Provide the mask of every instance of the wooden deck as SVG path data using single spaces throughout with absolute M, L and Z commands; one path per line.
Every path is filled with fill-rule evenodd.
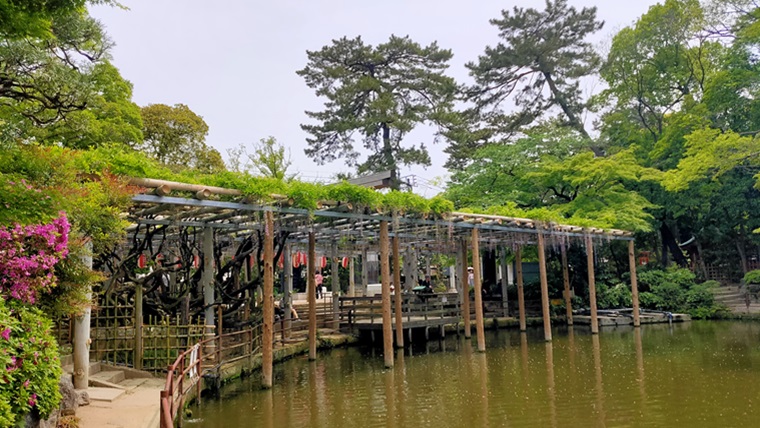
M 461 318 L 461 310 L 457 293 L 445 293 L 424 295 L 406 294 L 402 296 L 403 329 L 411 329 L 440 326 L 459 322 Z M 382 330 L 383 326 L 382 317 L 382 300 L 379 295 L 368 297 L 341 297 L 339 306 L 341 326 L 352 331 L 369 331 Z M 391 311 L 392 328 L 396 328 L 395 308 L 392 304 Z

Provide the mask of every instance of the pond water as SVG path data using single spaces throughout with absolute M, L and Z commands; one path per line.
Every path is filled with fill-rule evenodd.
M 509 329 L 487 333 L 487 353 L 476 352 L 472 341 L 452 335 L 441 342 L 433 341 L 396 354 L 396 367 L 384 370 L 381 351 L 364 348 L 350 348 L 321 353 L 315 363 L 299 357 L 275 366 L 274 389 L 261 391 L 257 375 L 225 386 L 216 398 L 205 398 L 200 407 L 192 407 L 194 418 L 185 422 L 187 427 L 328 427 L 332 428 L 355 427 L 589 427 L 731 427 L 760 426 L 760 323 L 720 322 L 695 322 L 672 325 L 648 325 L 636 330 L 631 328 L 603 329 L 600 335 L 591 335 L 587 328 L 555 329 L 553 343 L 544 343 L 540 330 L 531 330 L 524 334 Z

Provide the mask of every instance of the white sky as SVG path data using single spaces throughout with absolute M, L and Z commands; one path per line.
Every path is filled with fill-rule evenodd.
M 435 40 L 454 54 L 448 74 L 461 82 L 471 82 L 463 64 L 477 59 L 487 45 L 498 43 L 497 31 L 487 20 L 500 16 L 500 11 L 514 6 L 544 8 L 544 0 L 511 0 L 499 2 L 484 0 L 459 1 L 451 0 L 310 0 L 249 1 L 241 0 L 122 0 L 128 11 L 106 7 L 94 7 L 90 13 L 102 22 L 115 43 L 113 58 L 122 75 L 134 84 L 134 101 L 141 106 L 153 103 L 186 104 L 207 122 L 210 129 L 207 142 L 227 157 L 226 150 L 242 143 L 248 144 L 271 135 L 291 149 L 294 170 L 305 180 L 328 179 L 338 172 L 350 170 L 341 160 L 321 167 L 304 155 L 307 134 L 298 126 L 308 121 L 303 111 L 321 109 L 322 103 L 296 74 L 306 63 L 306 50 L 316 50 L 343 36 L 353 37 L 360 35 L 369 44 L 383 43 L 391 34 L 408 35 L 423 46 Z M 597 40 L 608 40 L 616 30 L 632 23 L 657 0 L 569 0 L 576 7 L 597 5 L 599 18 L 607 22 Z M 434 145 L 431 131 L 422 129 L 406 137 L 412 143 L 425 142 L 431 152 L 433 165 L 427 169 L 417 166 L 402 171 L 402 175 L 413 174 L 428 180 L 445 176 L 443 144 Z M 425 187 L 419 179 L 416 192 L 433 196 L 439 190 Z

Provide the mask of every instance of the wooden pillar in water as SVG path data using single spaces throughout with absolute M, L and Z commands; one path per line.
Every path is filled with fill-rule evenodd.
M 566 311 L 567 325 L 572 327 L 573 323 L 573 315 L 572 302 L 570 288 L 569 275 L 567 253 L 566 243 L 563 238 L 563 242 L 561 244 L 561 260 L 563 272 L 564 296 L 565 303 L 566 307 Z
M 404 348 L 403 327 L 402 298 L 401 270 L 399 240 L 398 236 L 394 234 L 392 243 L 393 263 L 394 300 L 395 304 L 395 322 L 396 344 L 397 348 Z
M 598 322 L 596 294 L 594 268 L 594 253 L 592 237 L 589 234 L 585 239 L 586 243 L 589 290 L 589 298 L 591 317 L 591 330 L 592 334 L 597 334 L 599 330 Z
M 82 314 L 74 317 L 73 336 L 73 361 L 74 371 L 72 380 L 75 389 L 88 389 L 90 357 L 90 334 L 91 312 L 91 307 L 88 303 L 82 312 Z M 92 243 L 88 242 L 85 249 L 85 254 L 82 258 L 83 263 L 87 268 L 92 269 Z M 91 300 L 91 291 L 88 286 L 86 297 L 88 302 Z M 140 283 L 136 287 L 143 287 Z
M 273 213 L 270 211 L 265 211 L 264 236 L 264 267 L 263 290 L 263 326 L 262 349 L 262 388 L 272 388 L 273 356 L 273 334 L 274 312 L 274 299 L 273 295 L 274 279 L 274 253 L 273 249 L 274 241 L 274 234 Z
M 315 278 L 316 270 L 316 253 L 315 234 L 313 230 L 309 232 L 307 264 L 307 297 L 309 309 L 309 360 L 316 360 L 317 356 L 317 344 L 316 340 L 317 330 L 316 303 L 316 282 Z
M 382 307 L 384 358 L 385 366 L 387 368 L 393 367 L 394 362 L 391 314 L 390 289 L 390 277 L 391 275 L 389 263 L 389 234 L 387 221 L 380 221 L 380 257 L 381 273 Z
M 546 266 L 545 245 L 543 231 L 538 231 L 538 246 L 539 268 L 541 292 L 542 309 L 544 332 L 545 341 L 550 342 L 552 338 L 549 300 L 547 275 Z
M 471 338 L 470 313 L 469 286 L 469 280 L 467 258 L 467 243 L 466 239 L 462 239 L 460 243 L 460 251 L 462 255 L 462 277 L 461 279 L 463 292 L 462 299 L 462 312 L 464 327 L 464 334 L 465 338 Z
M 516 251 L 516 256 L 515 263 L 518 301 L 519 319 L 519 327 L 521 332 L 526 332 L 526 316 L 524 294 L 523 268 L 522 265 L 522 246 L 518 244 Z
M 475 311 L 476 319 L 477 348 L 479 352 L 485 352 L 486 348 L 484 330 L 484 319 L 482 294 L 481 271 L 479 245 L 479 232 L 477 228 L 473 228 L 472 233 L 472 245 L 474 276 Z
M 506 247 L 499 247 L 499 256 L 498 261 L 500 269 L 501 275 L 502 306 L 502 312 L 504 317 L 509 317 L 508 296 L 508 279 L 507 256 L 507 252 Z
M 634 248 L 634 240 L 629 240 L 628 249 L 630 269 L 631 283 L 632 297 L 633 315 L 634 327 L 640 327 L 639 300 L 637 281 L 637 276 L 635 255 Z

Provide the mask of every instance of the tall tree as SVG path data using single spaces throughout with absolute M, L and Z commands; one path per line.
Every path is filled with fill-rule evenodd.
M 221 157 L 216 150 L 207 146 L 205 140 L 208 133 L 208 126 L 204 120 L 184 104 L 177 104 L 170 106 L 163 104 L 152 104 L 141 108 L 144 141 L 135 145 L 136 149 L 143 151 L 162 164 L 179 169 L 188 167 L 214 170 L 224 166 Z
M 242 144 L 236 148 L 228 150 L 231 169 L 235 171 L 244 171 L 263 176 L 275 178 L 282 180 L 288 180 L 294 177 L 289 175 L 288 176 L 287 171 L 292 163 L 289 149 L 287 149 L 274 138 L 275 137 L 262 138 L 258 143 L 253 144 L 253 152 L 249 154 L 246 147 Z
M 70 112 L 85 109 L 94 93 L 94 68 L 106 60 L 112 43 L 107 37 L 100 23 L 83 13 L 74 13 L 54 18 L 52 26 L 52 36 L 47 38 L 0 38 L 0 109 L 3 122 L 13 122 L 13 116 L 19 116 L 31 121 L 38 126 L 46 126 L 59 120 Z
M 396 171 L 400 165 L 420 164 L 429 166 L 430 160 L 425 144 L 401 146 L 405 135 L 416 126 L 423 123 L 439 125 L 447 118 L 453 105 L 456 89 L 453 79 L 443 74 L 452 55 L 450 51 L 439 48 L 435 42 L 424 47 L 406 37 L 391 36 L 388 42 L 374 46 L 365 44 L 361 37 L 339 39 L 317 51 L 307 51 L 308 62 L 305 68 L 297 72 L 320 97 L 326 98 L 324 111 L 306 113 L 319 124 L 304 124 L 301 128 L 310 134 L 306 154 L 320 164 L 344 157 L 350 165 L 358 166 L 358 172 Z M 363 147 L 370 152 L 366 160 L 359 162 L 360 153 L 354 142 L 354 133 L 361 135 Z M 393 187 L 400 187 L 397 180 Z
M 582 135 L 598 155 L 603 151 L 593 143 L 584 125 L 583 116 L 588 106 L 588 100 L 584 99 L 580 86 L 582 79 L 597 72 L 601 59 L 586 38 L 601 29 L 604 22 L 597 20 L 595 7 L 578 10 L 567 4 L 567 0 L 547 0 L 545 10 L 514 7 L 512 11 L 503 10 L 501 18 L 490 20 L 491 24 L 497 27 L 502 41 L 495 46 L 487 48 L 478 61 L 466 64 L 476 84 L 467 89 L 467 97 L 474 102 L 476 112 L 475 119 L 482 121 L 481 125 L 491 129 L 495 139 L 499 135 L 511 136 L 538 119 L 547 119 L 557 112 L 563 125 Z M 449 151 L 454 164 L 470 152 L 459 153 L 455 145 Z M 514 112 L 504 104 L 511 100 L 517 108 Z

